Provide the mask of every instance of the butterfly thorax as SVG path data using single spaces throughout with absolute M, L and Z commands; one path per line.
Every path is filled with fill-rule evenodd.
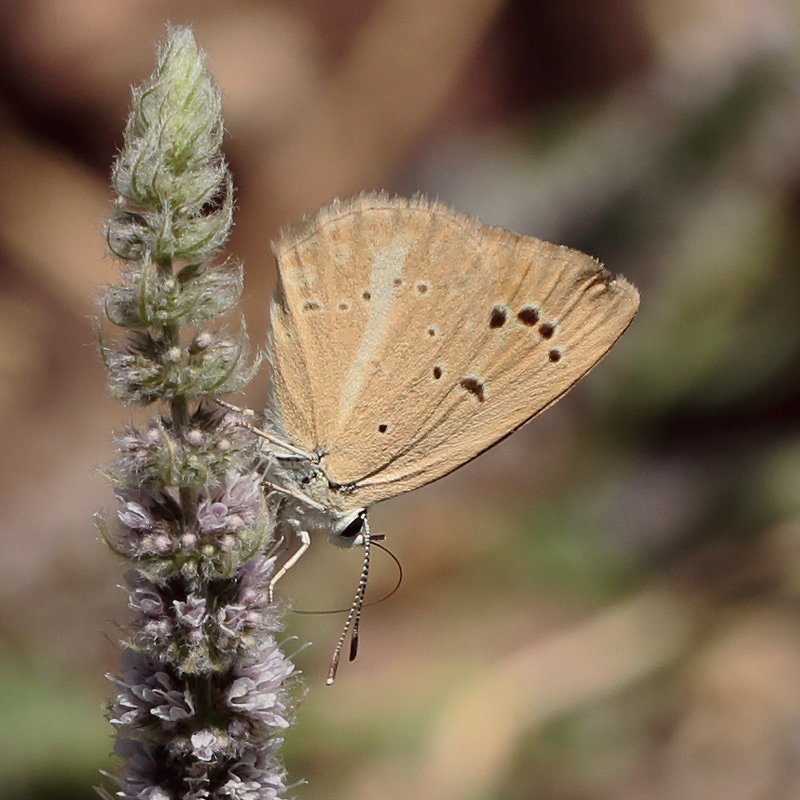
M 365 509 L 349 501 L 347 489 L 331 482 L 325 471 L 324 460 L 314 463 L 301 459 L 276 459 L 265 469 L 265 476 L 276 492 L 285 494 L 279 515 L 282 521 L 296 530 L 304 530 L 310 533 L 325 533 L 331 542 L 341 547 L 351 547 L 363 544 L 362 533 L 366 531 Z

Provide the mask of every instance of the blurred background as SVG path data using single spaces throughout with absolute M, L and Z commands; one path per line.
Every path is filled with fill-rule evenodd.
M 288 615 L 288 633 L 314 644 L 296 656 L 309 688 L 284 750 L 298 800 L 639 800 L 779 800 L 800 797 L 800 9 L 796 0 L 232 0 L 223 3 L 168 0 L 4 0 L 0 13 L 0 798 L 90 798 L 112 743 L 100 706 L 111 690 L 102 675 L 115 669 L 119 624 L 127 618 L 119 562 L 97 539 L 92 512 L 114 508 L 113 492 L 91 468 L 111 460 L 110 431 L 143 416 L 110 400 L 90 324 L 99 285 L 116 280 L 113 263 L 103 257 L 102 221 L 110 206 L 109 168 L 121 141 L 130 88 L 150 75 L 165 22 L 191 25 L 225 94 L 226 149 L 236 181 L 238 212 L 227 255 L 246 263 L 245 313 L 254 344 L 263 343 L 275 268 L 268 244 L 279 228 L 335 197 L 372 189 L 432 194 L 490 223 L 588 251 L 640 286 L 642 310 L 614 351 L 567 398 L 499 446 L 436 485 L 375 507 L 371 523 L 404 564 L 405 580 L 392 599 L 367 609 L 358 661 L 343 666 L 333 689 L 323 685 L 340 618 Z M 280 587 L 300 610 L 346 606 L 356 585 L 361 555 L 318 544 Z M 378 553 L 372 578 L 377 599 L 396 583 L 396 568 Z M 262 374 L 241 402 L 262 406 L 267 376 Z

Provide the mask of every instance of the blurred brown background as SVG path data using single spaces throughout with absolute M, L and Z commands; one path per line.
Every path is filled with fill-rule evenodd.
M 324 677 L 339 618 L 289 616 L 289 633 L 314 644 L 296 657 L 311 688 L 284 749 L 298 799 L 368 800 L 779 800 L 800 797 L 800 15 L 797 0 L 266 0 L 186 1 L 6 0 L 0 7 L 0 486 L 0 798 L 88 798 L 111 745 L 99 705 L 110 690 L 102 674 L 115 668 L 117 625 L 126 615 L 120 565 L 96 538 L 91 513 L 114 505 L 111 489 L 90 468 L 110 460 L 110 431 L 137 416 L 109 399 L 89 320 L 99 285 L 116 279 L 99 233 L 111 199 L 107 175 L 121 136 L 131 85 L 149 76 L 165 21 L 192 25 L 221 86 L 239 209 L 228 254 L 246 263 L 246 315 L 254 343 L 262 343 L 275 267 L 267 245 L 280 226 L 332 199 L 366 189 L 427 192 L 497 225 L 587 250 L 641 287 L 643 309 L 615 350 L 566 400 L 492 451 L 440 483 L 374 509 L 372 522 L 404 564 L 406 579 L 396 596 L 366 612 L 360 656 L 328 690 Z M 350 601 L 361 558 L 319 543 L 280 588 L 301 608 L 335 608 Z M 396 581 L 391 562 L 377 557 L 374 598 Z M 265 374 L 241 401 L 261 405 Z

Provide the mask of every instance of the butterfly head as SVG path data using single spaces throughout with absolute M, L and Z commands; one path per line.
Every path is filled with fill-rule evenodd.
M 365 508 L 341 514 L 337 513 L 331 515 L 331 522 L 328 534 L 328 540 L 334 545 L 347 549 L 363 546 L 369 537 L 369 528 Z

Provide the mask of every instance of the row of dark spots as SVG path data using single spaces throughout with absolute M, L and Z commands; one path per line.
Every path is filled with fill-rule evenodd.
M 524 325 L 532 327 L 540 323 L 541 315 L 539 310 L 536 306 L 525 305 L 516 314 L 517 319 Z M 508 309 L 502 305 L 497 305 L 491 310 L 489 321 L 489 327 L 495 329 L 503 327 L 508 322 Z M 555 334 L 555 323 L 541 322 L 538 328 L 538 332 L 543 339 L 549 340 Z M 560 360 L 562 355 L 559 349 L 553 347 L 548 354 L 549 360 L 554 363 Z
M 311 299 L 303 302 L 302 306 L 302 310 L 307 313 L 318 312 L 322 310 L 322 304 L 316 300 Z M 342 312 L 348 311 L 350 307 L 350 303 L 346 300 L 342 299 L 337 305 L 338 310 Z M 362 298 L 366 301 L 371 300 L 371 293 L 365 290 L 362 294 Z
M 429 290 L 429 286 L 425 281 L 421 281 L 416 284 L 417 293 L 421 295 L 427 294 Z M 363 300 L 367 301 L 371 300 L 372 296 L 371 292 L 368 290 L 364 290 L 361 295 Z M 403 279 L 399 277 L 395 277 L 392 282 L 394 287 L 399 288 L 403 283 Z
M 516 314 L 517 319 L 524 325 L 532 327 L 538 324 L 542 316 L 539 309 L 534 306 L 527 305 L 522 307 Z M 489 320 L 489 327 L 495 329 L 503 327 L 508 322 L 508 309 L 502 305 L 496 305 L 491 312 Z M 548 339 L 552 337 L 555 331 L 555 323 L 543 322 L 539 326 L 538 330 L 542 338 Z
M 314 299 L 310 299 L 303 302 L 302 308 L 304 312 L 317 312 L 322 310 L 322 306 L 320 302 Z M 429 291 L 429 285 L 424 282 L 419 282 L 416 287 L 418 294 L 423 295 Z M 349 310 L 350 304 L 345 300 L 341 300 L 338 304 L 338 309 L 343 312 Z M 361 295 L 363 301 L 370 301 L 372 298 L 372 293 L 368 290 L 364 290 Z M 393 285 L 397 287 L 401 286 L 403 282 L 401 278 L 393 278 Z
M 416 290 L 419 295 L 427 294 L 429 290 L 429 286 L 425 281 L 421 281 L 416 284 Z M 362 299 L 365 301 L 370 301 L 372 296 L 370 290 L 364 290 L 362 293 Z M 403 283 L 403 279 L 399 277 L 395 277 L 392 282 L 394 287 L 399 288 Z
M 534 306 L 525 306 L 515 315 L 524 325 L 532 327 L 540 321 L 540 312 Z M 499 305 L 494 307 L 490 315 L 489 328 L 496 329 L 502 327 L 506 324 L 508 317 L 508 310 L 504 307 Z M 545 339 L 550 339 L 555 331 L 555 323 L 542 322 L 538 329 L 540 335 Z M 316 312 L 322 309 L 321 302 L 310 298 L 303 303 L 303 310 L 309 312 Z M 427 284 L 419 283 L 416 290 L 421 294 L 425 294 L 428 290 Z M 346 311 L 349 307 L 347 300 L 341 300 L 338 305 L 339 310 Z M 372 296 L 368 289 L 362 292 L 362 300 L 370 301 Z M 435 335 L 435 330 L 431 327 L 428 331 L 430 335 Z M 398 277 L 395 282 L 402 281 Z
M 506 306 L 498 304 L 494 306 L 490 314 L 489 321 L 489 328 L 496 329 L 503 327 L 508 322 L 509 310 Z M 527 326 L 533 326 L 537 324 L 541 318 L 540 310 L 535 306 L 525 305 L 516 314 L 517 319 L 523 324 Z M 551 329 L 550 334 L 551 336 L 553 326 L 543 322 L 543 324 Z

